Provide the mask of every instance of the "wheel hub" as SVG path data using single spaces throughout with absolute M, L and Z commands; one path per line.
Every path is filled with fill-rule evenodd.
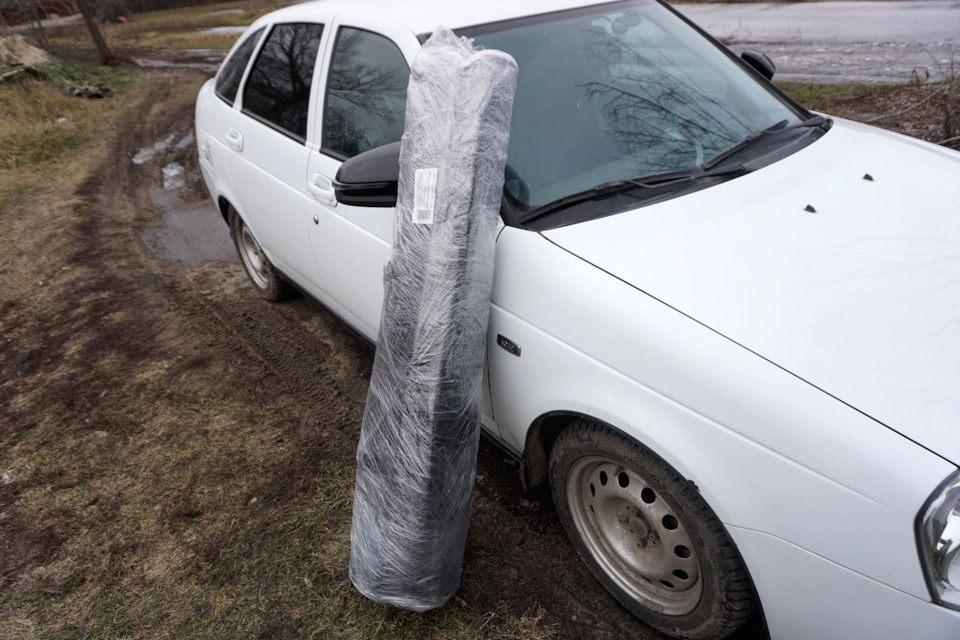
M 695 608 L 702 594 L 699 560 L 694 546 L 676 512 L 657 491 L 635 472 L 611 460 L 599 457 L 586 457 L 575 463 L 568 477 L 567 496 L 574 522 L 585 545 L 606 574 L 626 593 L 649 608 L 668 615 L 684 615 Z
M 266 259 L 259 245 L 253 237 L 244 223 L 241 233 L 240 242 L 240 255 L 252 279 L 261 289 L 265 289 L 269 283 Z
M 627 519 L 627 524 L 631 533 L 634 533 L 640 541 L 646 542 L 647 537 L 650 533 L 650 527 L 643 518 L 637 516 L 633 516 Z

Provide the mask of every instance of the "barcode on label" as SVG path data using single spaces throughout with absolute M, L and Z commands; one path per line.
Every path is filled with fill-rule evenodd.
M 414 224 L 432 224 L 434 219 L 434 211 L 438 171 L 437 167 L 428 169 L 416 169 L 415 174 L 413 220 Z

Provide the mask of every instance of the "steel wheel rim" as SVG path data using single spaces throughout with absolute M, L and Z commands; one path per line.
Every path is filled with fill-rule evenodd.
M 240 254 L 249 274 L 256 285 L 262 289 L 266 289 L 269 283 L 267 268 L 267 261 L 259 245 L 253 237 L 246 225 L 243 223 L 240 238 Z
M 676 512 L 660 494 L 635 472 L 607 458 L 592 456 L 579 459 L 569 473 L 566 487 L 567 501 L 580 538 L 593 558 L 609 578 L 630 597 L 658 613 L 677 616 L 687 614 L 697 606 L 702 594 L 702 581 L 697 551 Z

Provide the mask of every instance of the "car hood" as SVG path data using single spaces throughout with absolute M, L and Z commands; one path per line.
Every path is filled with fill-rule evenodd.
M 951 461 L 960 460 L 960 154 L 916 140 L 839 119 L 821 139 L 786 158 L 735 180 L 662 203 L 542 233 L 547 239 L 736 342 Z

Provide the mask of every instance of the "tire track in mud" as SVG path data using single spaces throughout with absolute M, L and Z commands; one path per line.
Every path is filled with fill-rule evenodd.
M 218 333 L 227 334 L 263 363 L 284 385 L 289 392 L 321 401 L 325 415 L 333 414 L 344 419 L 356 416 L 357 411 L 362 411 L 364 401 L 348 391 L 348 387 L 363 382 L 359 377 L 344 370 L 338 361 L 331 358 L 333 349 L 326 339 L 313 340 L 311 334 L 299 343 L 287 337 L 302 334 L 304 329 L 302 322 L 284 309 L 276 310 L 265 304 L 251 304 L 248 309 L 211 297 L 199 298 L 207 315 L 214 317 L 222 328 Z M 341 408 L 343 402 L 349 403 L 349 408 Z M 359 432 L 359 421 L 354 423 Z M 249 290 L 248 297 L 255 295 Z

